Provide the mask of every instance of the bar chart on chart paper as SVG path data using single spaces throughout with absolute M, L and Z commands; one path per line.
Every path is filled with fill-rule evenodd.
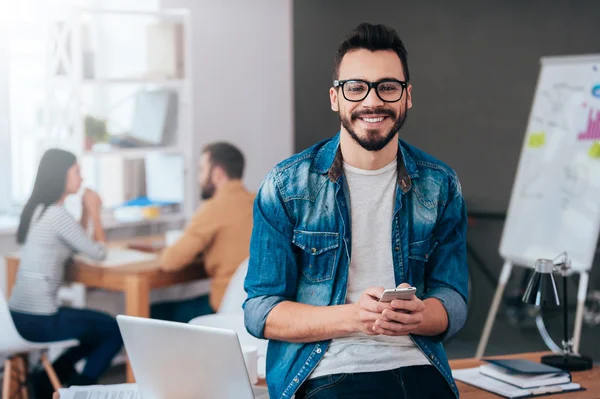
M 588 117 L 587 126 L 585 130 L 578 135 L 578 140 L 582 141 L 583 140 L 600 140 L 600 111 L 596 111 L 594 116 L 594 110 L 590 108 Z

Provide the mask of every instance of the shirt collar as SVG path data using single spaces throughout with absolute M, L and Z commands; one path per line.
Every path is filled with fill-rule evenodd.
M 243 190 L 241 191 L 246 191 L 245 187 L 242 181 L 238 179 L 234 179 L 236 180 L 231 180 L 227 182 L 220 187 L 218 194 L 225 193 L 231 193 L 233 192 Z
M 340 132 L 320 149 L 313 162 L 312 171 L 322 174 L 327 174 L 329 179 L 335 183 L 343 173 L 343 159 L 340 147 Z M 418 172 L 414 160 L 407 150 L 402 140 L 398 140 L 399 149 L 397 163 L 397 181 L 399 185 L 404 193 L 408 192 L 412 186 L 412 179 L 418 178 Z

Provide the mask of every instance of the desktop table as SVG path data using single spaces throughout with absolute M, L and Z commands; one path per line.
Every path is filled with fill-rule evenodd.
M 206 272 L 202 266 L 201 262 L 193 264 L 181 270 L 173 272 L 165 272 L 160 269 L 158 260 L 127 264 L 116 267 L 104 267 L 77 261 L 68 266 L 66 272 L 66 281 L 81 283 L 90 288 L 96 288 L 125 293 L 125 313 L 130 316 L 149 317 L 150 313 L 150 293 L 152 289 L 160 288 L 207 278 Z M 135 243 L 138 248 L 142 248 L 146 242 L 148 251 L 156 247 L 152 245 L 163 237 L 137 237 L 131 240 L 118 241 L 109 243 L 109 247 L 128 247 Z M 19 261 L 18 255 L 8 255 L 6 259 L 7 285 L 7 297 L 9 297 L 16 278 Z M 128 361 L 127 364 L 127 382 L 135 381 Z
M 579 384 L 587 390 L 579 391 L 552 395 L 551 398 L 562 399 L 600 399 L 600 367 L 596 366 L 591 370 L 576 372 L 572 372 L 573 381 Z M 496 399 L 500 396 L 457 381 L 457 386 L 459 390 L 461 399 Z M 476 367 L 484 363 L 474 358 L 462 359 L 450 360 L 450 365 L 452 369 L 459 369 Z M 539 362 L 542 356 L 550 352 L 535 352 L 533 353 L 526 353 L 498 356 L 491 356 L 491 358 L 501 358 L 505 359 L 518 358 Z M 53 399 L 60 399 L 58 393 L 55 393 Z M 259 384 L 264 384 L 265 382 L 261 380 Z

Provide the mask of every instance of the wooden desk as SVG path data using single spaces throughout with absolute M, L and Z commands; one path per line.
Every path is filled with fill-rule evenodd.
M 160 269 L 158 260 L 131 264 L 118 267 L 104 267 L 76 261 L 66 269 L 66 281 L 81 283 L 90 288 L 97 288 L 125 293 L 125 313 L 130 316 L 149 317 L 150 313 L 150 293 L 152 289 L 160 288 L 207 278 L 204 268 L 199 264 L 194 264 L 175 272 L 165 272 Z M 18 256 L 6 256 L 7 282 L 7 297 L 9 297 L 16 279 L 19 261 Z M 136 237 L 135 239 L 109 243 L 110 248 L 126 247 L 132 242 L 139 243 L 145 241 L 151 243 L 163 237 Z M 129 363 L 127 363 L 127 382 L 133 382 L 134 380 Z
M 550 397 L 560 399 L 600 399 L 600 367 L 596 366 L 591 370 L 572 373 L 573 381 L 579 384 L 587 390 L 579 391 L 562 394 L 555 394 Z M 459 390 L 461 399 L 498 399 L 499 396 L 472 386 L 457 381 L 457 385 Z M 484 363 L 473 358 L 463 359 L 451 360 L 450 365 L 452 369 L 460 369 L 476 367 Z M 505 359 L 516 358 L 520 358 L 538 362 L 540 361 L 542 356 L 550 352 L 536 352 L 534 353 L 527 353 L 492 357 Z M 55 393 L 53 399 L 60 399 L 58 393 Z M 267 384 L 264 380 L 260 380 L 259 385 Z
M 580 384 L 580 385 L 587 390 L 553 395 L 549 397 L 559 399 L 565 398 L 592 399 L 600 399 L 600 367 L 596 366 L 591 370 L 572 373 L 573 382 Z M 461 399 L 497 399 L 499 396 L 461 382 L 457 381 L 457 385 L 461 395 Z M 450 361 L 450 365 L 452 369 L 460 369 L 476 367 L 484 363 L 473 358 L 468 359 L 459 359 Z M 520 358 L 538 362 L 540 361 L 542 356 L 550 352 L 537 352 L 533 353 L 528 353 L 493 357 L 507 359 L 516 358 Z

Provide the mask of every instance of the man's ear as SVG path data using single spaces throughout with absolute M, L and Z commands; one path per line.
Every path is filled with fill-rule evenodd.
M 337 112 L 339 112 L 338 95 L 338 91 L 335 87 L 331 87 L 329 92 L 330 98 L 330 104 L 332 111 Z
M 220 166 L 216 165 L 212 167 L 211 176 L 211 178 L 213 182 L 217 181 L 221 181 L 225 178 L 227 178 L 227 174 L 226 174 L 224 169 Z

